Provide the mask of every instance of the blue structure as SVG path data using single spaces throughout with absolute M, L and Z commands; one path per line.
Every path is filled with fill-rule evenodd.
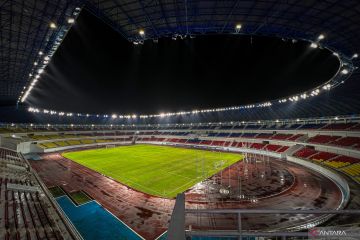
M 59 204 L 68 217 L 80 233 L 85 240 L 95 240 L 100 239 L 115 240 L 140 240 L 143 238 L 140 237 L 128 227 L 116 218 L 109 212 L 106 210 L 95 201 L 92 201 L 79 206 L 76 206 L 67 196 L 63 196 L 56 199 Z M 100 228 L 103 231 L 99 231 Z

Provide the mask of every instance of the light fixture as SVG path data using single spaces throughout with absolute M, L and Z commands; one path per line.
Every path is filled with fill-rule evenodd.
M 69 23 L 67 24 L 72 24 L 76 21 L 75 20 L 74 18 L 68 18 L 67 22 Z
M 312 48 L 314 48 L 314 49 L 318 47 L 318 44 L 313 42 L 310 44 L 311 49 Z
M 40 56 L 44 54 L 43 53 L 42 51 L 39 51 L 39 54 Z
M 50 28 L 54 29 L 57 28 L 56 24 L 53 22 L 50 23 Z
M 238 31 L 242 28 L 242 25 L 238 23 L 237 25 L 236 23 L 235 30 Z
M 142 36 L 146 35 L 145 34 L 145 31 L 142 29 L 139 30 L 139 35 Z
M 354 54 L 353 54 L 352 58 L 358 58 L 358 54 L 356 53 Z
M 324 34 L 320 34 L 318 37 L 318 40 L 321 40 L 325 38 L 325 35 Z
M 340 72 L 345 75 L 349 73 L 350 72 L 346 69 L 344 69 Z

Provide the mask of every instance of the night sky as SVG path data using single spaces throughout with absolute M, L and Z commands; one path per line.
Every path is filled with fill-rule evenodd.
M 157 44 L 149 40 L 143 45 L 135 46 L 91 14 L 84 11 L 66 37 L 36 87 L 28 98 L 28 103 L 33 106 L 70 112 L 99 113 L 131 113 L 144 114 L 197 109 L 233 106 L 265 101 L 294 94 L 316 86 L 332 77 L 338 68 L 338 59 L 326 50 L 308 48 L 310 44 L 302 42 L 293 43 L 276 38 L 243 36 L 239 35 L 209 35 L 175 41 L 170 38 L 161 38 Z

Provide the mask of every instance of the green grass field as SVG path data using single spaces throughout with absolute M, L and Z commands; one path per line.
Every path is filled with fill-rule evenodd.
M 238 161 L 243 159 L 243 155 L 232 153 L 214 152 L 201 150 L 178 148 L 165 146 L 143 145 L 133 145 L 131 146 L 124 146 L 115 148 L 87 150 L 83 151 L 63 153 L 63 156 L 89 168 L 101 173 L 135 189 L 149 194 L 163 197 L 172 198 L 199 182 L 209 177 L 230 165 Z

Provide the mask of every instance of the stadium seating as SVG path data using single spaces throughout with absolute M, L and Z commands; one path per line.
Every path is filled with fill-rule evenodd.
M 1 167 L 0 176 L 0 212 L 2 213 L 0 223 L 3 239 L 73 239 L 66 231 L 63 220 L 50 202 L 49 198 L 33 173 L 28 166 L 25 160 L 15 152 L 0 148 Z M 10 163 L 19 167 L 17 168 L 9 168 L 6 163 Z M 9 187 L 10 183 L 13 186 Z
M 343 130 L 350 129 L 350 128 L 355 126 L 357 124 L 355 123 L 332 123 L 334 124 L 329 124 L 322 128 L 322 129 L 327 130 Z
M 281 148 L 283 147 L 281 145 L 267 144 L 264 149 L 268 151 L 271 151 L 276 152 Z
M 42 148 L 46 148 L 44 149 L 50 148 L 54 148 L 58 147 L 58 145 L 52 142 L 43 142 L 45 143 L 41 143 L 37 145 L 41 147 Z
M 287 140 L 291 141 L 295 141 L 301 137 L 305 136 L 303 135 L 305 134 L 296 134 L 292 136 L 287 139 Z
M 308 142 L 313 143 L 318 143 L 322 144 L 329 143 L 335 141 L 340 138 L 342 137 L 338 136 L 335 136 L 321 135 L 317 135 L 313 137 L 308 139 Z
M 92 139 L 84 139 L 80 141 L 82 142 L 80 143 L 87 144 L 93 144 L 95 141 Z
M 225 142 L 226 141 L 212 141 L 211 145 L 214 146 L 224 146 Z
M 68 146 L 69 144 L 65 141 L 57 141 L 53 143 L 55 143 L 55 144 L 61 147 Z
M 256 133 L 243 133 L 241 136 L 241 137 L 246 138 L 256 138 L 254 137 L 258 134 Z
M 79 145 L 82 143 L 78 140 L 69 140 L 66 142 L 70 145 Z
M 263 149 L 264 148 L 266 144 L 258 143 L 255 143 L 251 144 L 250 148 L 259 149 Z
M 231 137 L 235 137 L 233 138 L 238 137 L 239 137 L 243 134 L 241 133 L 232 133 L 228 136 Z
M 276 134 L 272 136 L 271 139 L 278 140 L 284 140 L 288 139 L 294 135 L 291 134 Z
M 255 138 L 270 139 L 273 135 L 274 134 L 266 133 L 261 133 L 257 135 L 256 134 Z
M 298 129 L 307 130 L 314 130 L 319 129 L 325 126 L 327 124 L 303 124 L 305 125 L 301 125 Z
M 359 176 L 360 174 L 360 163 L 357 163 L 343 168 L 341 168 L 341 172 L 342 171 L 350 175 L 351 176 Z
M 338 155 L 333 153 L 325 152 L 319 152 L 315 154 L 310 157 L 311 160 L 318 161 L 322 161 L 329 160 L 329 159 L 337 157 Z
M 210 140 L 202 140 L 200 144 L 205 145 L 211 145 L 212 141 Z
M 336 145 L 349 147 L 360 148 L 360 137 L 344 137 L 339 139 L 338 139 L 330 143 L 333 145 Z
M 281 146 L 283 147 L 279 148 L 276 152 L 280 153 L 284 152 L 289 149 L 289 146 Z
M 301 158 L 307 158 L 317 153 L 317 151 L 312 148 L 305 147 L 303 148 L 298 151 L 294 153 L 294 156 Z

